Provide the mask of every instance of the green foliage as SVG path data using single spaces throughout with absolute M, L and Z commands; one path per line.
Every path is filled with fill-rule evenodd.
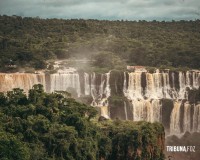
M 94 66 L 102 68 L 115 69 L 113 68 L 118 69 L 125 69 L 125 62 L 122 61 L 118 56 L 111 52 L 101 52 L 97 54 L 94 57 Z
M 146 67 L 146 70 L 150 73 L 155 73 L 156 72 L 156 68 L 154 67 Z
M 133 157 L 136 159 L 146 159 L 153 160 L 164 159 L 164 157 L 161 157 L 162 151 L 161 146 L 157 148 L 158 144 L 157 142 L 157 138 L 162 135 L 163 135 L 164 129 L 161 125 L 156 123 L 154 124 L 153 125 L 147 122 L 141 122 L 135 123 L 128 121 L 125 122 L 117 119 L 113 122 L 115 123 L 105 122 L 101 122 L 103 123 L 102 125 L 109 129 L 107 133 L 107 135 L 112 141 L 112 150 L 110 155 L 109 153 L 108 159 L 132 159 Z M 109 144 L 110 142 L 106 139 L 104 143 L 105 143 Z M 152 153 L 151 153 L 147 150 L 151 148 L 152 149 Z M 141 153 L 138 153 L 140 149 Z M 157 156 L 152 156 L 151 154 L 155 155 Z
M 163 159 L 161 156 L 162 150 L 160 145 L 156 141 L 159 136 L 164 134 L 164 130 L 160 124 L 152 124 L 145 122 L 136 123 L 132 122 L 124 122 L 119 120 L 113 121 L 107 121 L 97 122 L 96 118 L 97 114 L 97 110 L 93 107 L 78 103 L 67 94 L 52 93 L 50 94 L 44 92 L 42 85 L 34 85 L 30 91 L 28 97 L 25 94 L 22 89 L 15 89 L 6 93 L 7 94 L 0 93 L 0 101 L 2 102 L 0 105 L 0 159 L 8 160 L 28 160 L 26 159 L 35 160 L 60 159 L 73 160 L 79 159 L 82 160 L 111 159 L 124 159 L 136 157 L 141 158 L 145 157 L 150 160 L 152 158 L 146 148 L 150 146 L 155 154 L 154 159 Z M 142 155 L 137 155 L 136 149 L 142 149 Z
M 0 132 L 0 159 L 3 160 L 26 160 L 30 158 L 29 148 L 15 136 L 5 132 Z
M 94 69 L 99 67 L 108 68 L 117 68 L 122 69 L 125 61 L 129 65 L 143 65 L 153 67 L 158 67 L 163 66 L 167 68 L 171 67 L 176 68 L 186 67 L 200 69 L 200 44 L 200 26 L 199 28 L 200 20 L 191 21 L 165 22 L 127 21 L 109 21 L 87 20 L 81 20 L 43 19 L 2 16 L 0 16 L 0 67 L 1 71 L 17 71 L 20 67 L 27 68 L 46 69 L 46 60 L 69 58 L 87 58 L 92 60 L 96 59 L 97 60 L 94 64 Z M 17 65 L 17 68 L 10 68 L 6 66 L 10 64 Z M 102 56 L 96 56 L 100 52 Z

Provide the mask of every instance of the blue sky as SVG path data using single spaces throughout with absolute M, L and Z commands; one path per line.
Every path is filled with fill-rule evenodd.
M 94 19 L 119 20 L 173 20 L 191 20 L 200 19 L 200 0 L 0 0 L 0 14 L 13 15 L 17 15 L 27 17 L 34 17 L 38 16 L 42 18 L 60 18 L 69 19 L 73 18 Z

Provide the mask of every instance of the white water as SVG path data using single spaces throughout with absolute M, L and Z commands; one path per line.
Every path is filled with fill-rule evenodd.
M 83 96 L 90 96 L 92 97 L 92 101 L 91 105 L 94 106 L 102 107 L 103 106 L 108 106 L 108 99 L 110 96 L 110 85 L 109 81 L 110 77 L 110 72 L 105 74 L 101 74 L 100 77 L 101 77 L 99 86 L 97 83 L 97 77 L 95 73 L 90 74 L 86 73 L 84 73 L 84 93 L 81 93 L 81 88 L 80 77 L 78 73 L 74 72 L 75 73 L 66 73 L 58 74 L 58 73 L 50 75 L 50 84 L 51 92 L 56 91 L 74 91 L 77 95 L 78 97 Z
M 84 73 L 84 81 L 85 85 L 84 83 L 85 91 L 85 95 L 88 95 L 86 96 L 90 95 L 90 87 L 89 74 L 88 73 Z
M 184 104 L 184 108 L 183 123 L 183 132 L 189 131 L 190 133 L 191 129 L 191 104 L 190 106 L 189 102 L 185 102 Z
M 126 97 L 127 97 L 132 100 L 139 99 L 143 99 L 142 91 L 141 78 L 141 73 L 133 72 L 134 73 L 129 73 L 129 80 L 128 84 L 129 84 L 127 89 L 123 89 L 127 92 L 124 93 Z
M 194 109 L 194 114 L 192 118 L 193 118 L 193 132 L 200 132 L 200 104 L 199 104 L 195 106 Z
M 23 89 L 26 93 L 32 88 L 34 84 L 43 84 L 45 90 L 46 83 L 45 82 L 45 75 L 43 74 L 38 74 L 20 73 L 8 74 L 0 73 L 0 92 L 6 92 L 12 90 L 14 88 L 19 88 Z
M 146 80 L 147 84 L 146 85 L 145 93 L 143 96 L 142 84 L 141 86 L 142 77 L 142 73 L 140 72 L 135 72 L 129 73 L 129 77 L 128 88 L 125 86 L 127 78 L 125 72 L 124 74 L 125 78 L 124 85 L 124 95 L 130 99 L 144 99 L 144 97 L 151 99 L 163 99 L 161 98 L 168 99 L 187 99 L 187 93 L 186 89 L 188 86 L 191 90 L 193 88 L 197 89 L 200 85 L 200 73 L 198 72 L 186 72 L 186 76 L 183 72 L 179 72 L 179 82 L 180 88 L 179 90 L 175 88 L 175 83 L 174 72 L 172 75 L 172 86 L 174 87 L 170 87 L 169 77 L 169 73 L 160 72 L 156 71 L 158 72 L 152 74 L 150 73 L 145 73 L 146 75 Z M 193 83 L 193 85 L 191 85 L 191 80 Z M 190 78 L 191 76 L 192 80 Z
M 187 102 L 183 103 L 180 101 L 176 102 L 174 102 L 174 107 L 171 115 L 170 128 L 170 133 L 173 134 L 177 134 L 184 133 L 188 131 L 189 132 L 199 132 L 200 130 L 200 104 L 196 105 L 192 105 Z M 183 119 L 181 119 L 181 115 L 180 117 L 181 111 L 181 105 L 183 105 Z M 181 132 L 181 127 L 180 123 L 182 120 L 183 126 L 182 130 Z M 194 110 L 193 115 L 191 114 L 192 110 L 192 107 Z
M 180 122 L 180 112 L 181 104 L 183 103 L 179 102 L 174 102 L 174 107 L 172 111 L 170 119 L 171 119 L 170 124 L 170 133 L 176 134 L 180 134 L 181 133 Z
M 94 73 L 90 75 L 91 79 L 91 84 L 87 83 L 89 82 L 89 76 L 86 72 L 84 76 L 85 78 L 85 89 L 89 90 L 84 92 L 87 93 L 88 96 L 90 92 L 90 94 L 92 98 L 92 102 L 91 104 L 92 106 L 101 107 L 101 115 L 107 118 L 111 117 L 110 116 L 108 109 L 109 104 L 108 102 L 108 98 L 109 98 L 111 93 L 110 84 L 110 72 L 109 72 L 105 74 L 101 74 L 101 76 L 100 85 L 97 85 L 97 77 L 95 73 Z
M 199 131 L 200 125 L 200 116 L 199 105 L 194 107 L 193 124 L 191 127 L 192 117 L 191 118 L 192 109 L 191 111 L 192 106 L 187 102 L 183 104 L 184 109 L 183 110 L 183 119 L 180 119 L 181 113 L 181 104 L 183 99 L 188 99 L 187 87 L 191 89 L 197 89 L 200 85 L 200 72 L 186 72 L 186 75 L 182 72 L 178 72 L 178 80 L 180 88 L 175 88 L 175 73 L 172 74 L 171 87 L 170 84 L 169 73 L 159 72 L 157 69 L 156 73 L 150 74 L 152 73 L 145 73 L 146 77 L 146 87 L 144 91 L 141 84 L 142 82 L 142 73 L 135 72 L 129 73 L 128 87 L 126 87 L 126 79 L 127 81 L 126 73 L 124 73 L 124 79 L 125 77 L 123 91 L 125 96 L 132 102 L 133 110 L 133 120 L 138 121 L 143 120 L 152 122 L 157 121 L 162 122 L 162 116 L 161 109 L 162 111 L 161 99 L 171 99 L 174 103 L 170 118 L 170 134 L 179 134 L 183 132 L 190 131 L 188 132 L 195 131 Z M 183 124 L 182 131 L 181 128 L 181 120 Z
M 188 131 L 192 132 L 196 131 L 200 132 L 200 105 L 186 103 L 181 106 L 181 100 L 188 99 L 187 87 L 191 89 L 197 89 L 200 85 L 200 71 L 189 71 L 185 73 L 179 71 L 177 81 L 176 81 L 175 73 L 171 73 L 171 83 L 170 80 L 170 76 L 168 72 L 164 73 L 157 70 L 157 72 L 152 74 L 150 73 L 144 73 L 146 78 L 145 88 L 142 87 L 142 73 L 140 72 L 124 73 L 123 91 L 125 96 L 130 100 L 132 104 L 132 108 L 133 118 L 135 121 L 144 120 L 151 122 L 159 121 L 160 123 L 162 120 L 161 112 L 162 108 L 161 99 L 171 99 L 174 103 L 172 111 L 170 117 L 170 130 L 171 134 L 179 134 Z M 90 74 L 86 73 L 83 74 L 83 83 L 80 82 L 80 75 L 73 69 L 67 69 L 63 71 L 55 74 L 50 74 L 50 82 L 48 88 L 50 88 L 50 92 L 57 91 L 67 91 L 76 93 L 77 97 L 86 96 L 92 96 L 92 101 L 91 105 L 94 106 L 103 107 L 101 112 L 103 116 L 108 117 L 110 116 L 108 99 L 111 95 L 110 85 L 112 85 L 112 82 L 110 82 L 110 72 L 105 74 L 98 75 L 94 73 Z M 0 73 L 0 91 L 6 92 L 15 88 L 21 88 L 28 92 L 28 90 L 32 88 L 33 85 L 39 83 L 44 85 L 46 87 L 45 74 L 36 74 L 20 73 L 8 74 Z M 128 119 L 128 116 L 126 102 L 122 109 L 125 113 L 125 119 Z M 181 107 L 183 107 L 183 119 L 180 118 L 181 112 Z M 180 87 L 176 88 L 175 85 Z M 181 129 L 181 123 L 183 124 Z
M 101 79 L 100 84 L 98 87 L 96 84 L 97 79 L 96 78 L 96 74 L 94 73 L 92 74 L 91 81 L 91 95 L 93 98 L 92 105 L 95 106 L 99 106 L 99 107 L 103 106 L 107 106 L 109 105 L 108 103 L 108 99 L 110 96 L 110 92 L 111 94 L 109 79 L 110 81 L 110 71 L 109 73 L 103 74 L 101 74 Z
M 74 74 L 69 73 L 65 73 L 61 74 L 55 73 L 57 74 L 51 74 L 50 77 L 50 85 L 51 83 L 50 90 L 51 92 L 58 91 L 69 91 L 74 90 L 79 98 L 81 96 L 80 81 L 79 74 L 77 73 L 72 73 Z
M 109 115 L 108 106 L 102 106 L 101 108 L 100 106 L 101 112 L 101 116 L 106 117 L 104 118 L 110 119 Z
M 151 122 L 159 122 L 161 119 L 161 105 L 159 100 L 151 100 L 153 101 L 147 100 L 134 100 L 132 101 L 133 109 L 133 120 L 135 121 L 139 121 L 143 120 Z

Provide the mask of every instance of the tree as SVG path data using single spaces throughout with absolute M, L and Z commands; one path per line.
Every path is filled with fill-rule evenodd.
M 98 122 L 96 117 L 97 111 L 95 108 L 78 102 L 69 96 L 64 97 L 63 95 L 56 93 L 45 93 L 42 85 L 34 85 L 29 92 L 28 99 L 22 90 L 16 89 L 7 93 L 7 96 L 0 92 L 0 100 L 2 102 L 0 109 L 0 159 L 5 160 L 35 160 L 58 159 L 68 159 L 72 160 L 81 159 L 89 160 L 104 159 L 134 159 L 135 157 L 148 160 L 153 159 L 158 159 L 163 160 L 162 154 L 163 152 L 161 144 L 156 142 L 162 138 L 160 136 L 164 137 L 164 130 L 159 123 L 153 124 L 145 122 L 139 122 L 135 123 L 128 121 L 124 121 L 120 120 L 112 121 L 111 120 Z M 137 156 L 137 150 L 138 148 L 142 150 L 141 156 Z M 151 155 L 146 147 L 151 147 Z M 26 102 L 22 101 L 25 96 Z
M 36 85 L 35 86 L 34 84 L 33 89 L 29 90 L 29 94 L 28 98 L 30 102 L 34 104 L 40 102 L 42 103 L 42 101 L 45 95 L 43 87 L 43 85 L 39 84 Z
M 27 104 L 27 100 L 28 101 L 26 96 L 24 92 L 23 93 L 23 89 L 18 88 L 14 88 L 13 91 L 8 91 L 7 93 L 7 97 L 9 101 L 11 104 L 15 104 L 16 106 L 16 104 L 23 105 Z
M 28 147 L 16 137 L 8 133 L 4 132 L 0 132 L 0 159 L 5 160 L 26 160 L 30 158 L 30 155 Z
M 124 61 L 114 54 L 115 53 L 109 52 L 101 52 L 99 53 L 94 56 L 94 61 L 95 59 L 94 64 L 95 66 L 103 68 L 114 69 L 114 68 L 121 69 L 125 68 L 125 64 Z

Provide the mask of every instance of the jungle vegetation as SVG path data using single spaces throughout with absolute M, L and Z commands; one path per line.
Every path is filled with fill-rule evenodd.
M 0 67 L 3 72 L 10 69 L 5 67 L 9 64 L 17 65 L 18 68 L 22 67 L 23 68 L 28 67 L 38 69 L 46 68 L 47 60 L 64 59 L 72 58 L 79 59 L 86 58 L 95 61 L 91 66 L 98 67 L 105 67 L 111 69 L 115 68 L 118 69 L 122 68 L 126 65 L 142 65 L 151 67 L 180 68 L 184 67 L 198 69 L 200 68 L 200 20 L 190 21 L 174 21 L 168 22 L 164 21 L 160 22 L 156 21 L 117 21 L 72 19 L 68 20 L 60 19 L 45 19 L 25 17 L 0 15 Z
M 117 119 L 113 121 L 109 120 L 98 120 L 97 110 L 93 107 L 77 102 L 68 94 L 52 93 L 45 93 L 42 85 L 34 85 L 27 96 L 22 89 L 16 88 L 6 93 L 0 93 L 0 159 L 3 160 L 81 160 L 96 160 L 130 159 L 163 160 L 164 158 L 162 144 L 164 140 L 164 129 L 161 124 L 157 123 L 122 121 Z

